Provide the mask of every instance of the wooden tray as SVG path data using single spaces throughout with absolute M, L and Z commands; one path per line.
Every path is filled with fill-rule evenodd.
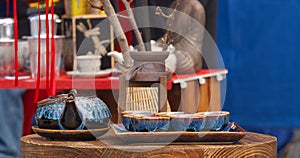
M 51 140 L 94 140 L 98 137 L 105 134 L 110 128 L 97 129 L 85 130 L 69 130 L 43 129 L 36 127 L 33 126 L 32 128 L 35 133 L 41 136 Z
M 127 131 L 123 125 L 124 124 L 112 124 L 111 126 L 116 136 L 120 138 L 123 141 L 127 143 L 152 143 L 175 142 L 187 142 L 191 143 L 210 144 L 233 144 L 237 142 L 246 135 L 247 132 L 242 128 L 234 122 L 230 122 L 224 129 L 223 131 L 214 131 L 192 132 L 178 132 L 174 131 L 162 132 L 137 132 Z

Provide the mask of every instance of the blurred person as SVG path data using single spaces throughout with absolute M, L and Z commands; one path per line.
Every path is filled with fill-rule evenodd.
M 0 157 L 20 157 L 20 139 L 22 135 L 23 114 L 23 110 L 22 95 L 25 90 L 17 89 L 0 89 L 0 123 L 1 127 L 0 132 Z M 13 17 L 12 4 L 13 3 L 7 4 L 6 5 L 6 1 L 2 0 L 0 2 L 0 17 L 2 18 L 9 17 Z M 25 30 L 25 33 L 28 29 L 23 20 L 20 20 L 19 23 L 22 27 L 19 32 L 21 36 Z M 19 1 L 17 8 L 22 8 L 27 7 L 27 3 Z M 22 9 L 18 9 L 19 14 L 19 18 L 23 19 L 25 14 Z M 7 5 L 8 5 L 9 11 L 6 9 Z
M 0 133 L 0 158 L 5 157 L 5 158 L 10 157 L 20 157 L 20 139 L 22 135 L 23 123 L 23 107 L 22 96 L 26 89 L 0 89 L 0 126 L 1 124 Z M 17 9 L 18 25 L 23 27 L 18 27 L 18 38 L 20 39 L 24 36 L 29 36 L 30 34 L 29 22 L 28 17 L 32 14 L 36 14 L 38 9 L 29 9 L 29 3 L 25 1 L 17 1 Z M 9 17 L 12 18 L 13 16 L 13 10 L 12 1 L 8 1 L 0 0 L 0 17 L 3 18 Z M 58 14 L 61 15 L 64 13 L 63 11 L 59 12 L 58 10 Z M 60 7 L 63 6 L 63 2 L 58 5 Z M 7 12 L 7 5 L 9 10 Z M 9 2 L 9 4 L 6 3 Z
M 22 95 L 24 91 L 25 90 L 21 90 L 3 89 L 1 90 L 0 91 L 0 123 L 1 127 L 0 134 L 0 157 L 19 157 L 20 155 L 20 139 L 22 135 L 23 112 L 23 110 Z

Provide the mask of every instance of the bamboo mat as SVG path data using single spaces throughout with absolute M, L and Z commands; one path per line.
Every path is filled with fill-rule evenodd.
M 156 87 L 127 87 L 126 91 L 127 95 L 126 100 L 126 110 L 129 111 L 144 111 L 159 112 L 158 99 L 158 88 Z M 171 110 L 168 100 L 167 102 L 167 112 L 170 112 Z

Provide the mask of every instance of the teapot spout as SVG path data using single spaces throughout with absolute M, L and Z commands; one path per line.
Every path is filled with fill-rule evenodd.
M 124 59 L 123 54 L 115 51 L 111 51 L 113 52 L 110 52 L 106 55 L 114 57 L 116 62 L 121 65 L 124 65 Z

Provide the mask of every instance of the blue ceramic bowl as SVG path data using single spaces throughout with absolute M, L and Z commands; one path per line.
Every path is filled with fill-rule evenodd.
M 126 130 L 133 131 L 132 124 L 132 119 L 134 116 L 135 115 L 125 114 L 123 115 L 122 116 L 122 122 Z
M 150 116 L 143 116 L 145 117 L 138 116 L 134 116 L 132 119 L 132 127 L 133 131 L 138 132 L 155 132 L 168 131 L 169 127 L 169 123 L 170 118 L 168 117 Z
M 122 113 L 121 111 L 122 122 L 125 128 L 126 129 L 130 131 L 133 131 L 132 124 L 132 118 L 135 116 L 142 116 L 140 117 L 147 116 L 154 116 L 155 114 L 154 112 L 144 111 L 123 111 Z
M 185 131 L 196 132 L 200 131 L 203 127 L 203 121 L 205 117 L 197 114 L 179 114 L 177 115 L 170 115 L 170 130 L 173 131 Z
M 205 116 L 205 119 L 203 121 L 203 126 L 202 131 L 219 131 L 223 129 L 229 122 L 230 117 L 230 113 L 226 111 L 213 111 L 211 112 L 201 112 L 196 114 L 203 116 Z

